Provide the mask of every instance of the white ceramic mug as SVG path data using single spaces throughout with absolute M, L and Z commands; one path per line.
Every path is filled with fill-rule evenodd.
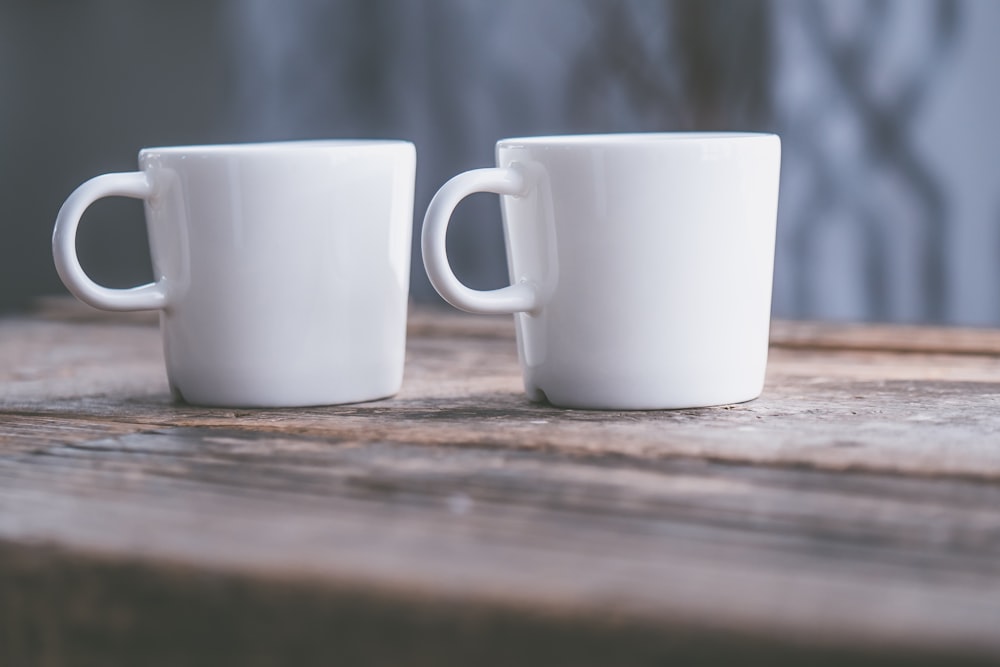
M 464 172 L 443 185 L 430 204 L 423 225 L 422 246 L 425 268 L 437 292 L 455 307 L 475 313 L 515 313 L 519 355 L 528 397 L 561 406 L 597 409 L 669 409 L 728 404 L 754 399 L 762 391 L 767 356 L 781 141 L 776 135 L 741 133 L 667 133 L 538 137 L 501 140 L 496 147 L 497 167 Z M 447 260 L 445 239 L 450 217 L 459 200 L 475 192 L 500 193 L 511 286 L 491 291 L 470 290 L 456 278 Z
M 101 175 L 82 184 L 65 202 L 54 225 L 53 252 L 59 276 L 74 295 L 90 305 L 107 310 L 159 310 L 168 378 L 175 396 L 190 403 L 221 406 L 272 407 L 336 404 L 383 398 L 399 391 L 403 373 L 415 167 L 415 146 L 405 141 L 332 140 L 154 148 L 139 152 L 139 172 Z M 110 195 L 143 199 L 155 282 L 129 290 L 110 289 L 93 283 L 81 268 L 75 248 L 79 218 L 93 201 Z

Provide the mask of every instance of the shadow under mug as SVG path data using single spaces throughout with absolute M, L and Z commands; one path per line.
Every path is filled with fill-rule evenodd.
M 58 273 L 69 290 L 83 302 L 104 310 L 159 310 L 168 380 L 174 396 L 193 404 L 252 407 L 280 407 L 349 403 L 387 397 L 399 391 L 403 374 L 416 149 L 410 142 L 371 140 L 314 141 L 152 148 L 139 152 L 139 172 L 100 175 L 77 188 L 62 206 L 55 225 L 52 248 Z M 155 282 L 128 290 L 109 289 L 93 283 L 82 269 L 75 249 L 78 223 L 88 205 L 107 195 L 143 199 Z
M 659 409 L 699 407 L 748 401 L 762 392 L 767 357 L 781 142 L 776 135 L 747 133 L 664 133 L 562 136 L 504 139 L 496 144 L 496 168 L 477 169 L 455 176 L 438 191 L 426 211 L 422 235 L 423 261 L 432 284 L 443 298 L 458 308 L 475 313 L 515 313 L 518 348 L 527 396 L 559 406 L 596 409 Z M 500 193 L 511 286 L 491 291 L 470 290 L 455 277 L 447 257 L 445 238 L 452 211 L 463 198 L 475 192 Z

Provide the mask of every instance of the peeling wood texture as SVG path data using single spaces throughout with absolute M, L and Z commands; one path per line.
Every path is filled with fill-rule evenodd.
M 402 665 L 659 664 L 678 659 L 750 664 L 994 664 L 1000 660 L 1000 331 L 776 322 L 765 394 L 751 403 L 709 409 L 635 413 L 564 410 L 527 402 L 522 392 L 511 321 L 426 309 L 412 312 L 405 389 L 392 400 L 346 406 L 290 410 L 220 410 L 174 404 L 167 389 L 158 332 L 149 316 L 109 316 L 55 299 L 31 315 L 0 318 L 0 665 L 135 664 L 398 664 Z

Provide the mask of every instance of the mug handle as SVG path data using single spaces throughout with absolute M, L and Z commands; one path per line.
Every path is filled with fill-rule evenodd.
M 127 289 L 114 289 L 101 286 L 92 281 L 81 267 L 76 250 L 77 229 L 84 211 L 97 200 L 109 196 L 122 196 L 146 200 L 153 195 L 153 189 L 145 173 L 141 172 L 104 174 L 91 179 L 79 186 L 64 203 L 57 216 L 52 240 L 53 256 L 58 274 L 69 291 L 80 300 L 96 308 L 113 311 L 158 310 L 167 306 L 166 288 L 160 281 Z
M 432 285 L 443 298 L 456 308 L 472 313 L 487 314 L 507 314 L 519 312 L 535 312 L 541 305 L 540 295 L 535 283 L 525 279 L 513 285 L 489 291 L 475 290 L 464 285 L 455 275 L 448 260 L 446 248 L 446 233 L 453 212 L 461 200 L 474 193 L 485 192 L 514 196 L 524 196 L 529 189 L 524 173 L 515 166 L 501 168 L 484 168 L 467 171 L 452 178 L 442 186 L 431 200 L 424 219 L 421 239 L 424 266 Z

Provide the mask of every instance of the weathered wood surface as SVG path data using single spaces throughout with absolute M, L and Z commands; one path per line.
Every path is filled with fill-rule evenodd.
M 33 315 L 0 319 L 0 664 L 107 664 L 109 657 L 151 664 L 219 664 L 328 663 L 337 654 L 354 664 L 653 664 L 671 657 L 838 665 L 847 658 L 921 663 L 1000 660 L 1000 332 L 776 323 L 767 388 L 757 402 L 711 409 L 637 413 L 562 410 L 527 402 L 522 393 L 510 321 L 425 310 L 412 314 L 405 389 L 391 401 L 304 410 L 218 410 L 173 404 L 166 388 L 158 333 L 146 317 L 111 317 L 59 304 Z

